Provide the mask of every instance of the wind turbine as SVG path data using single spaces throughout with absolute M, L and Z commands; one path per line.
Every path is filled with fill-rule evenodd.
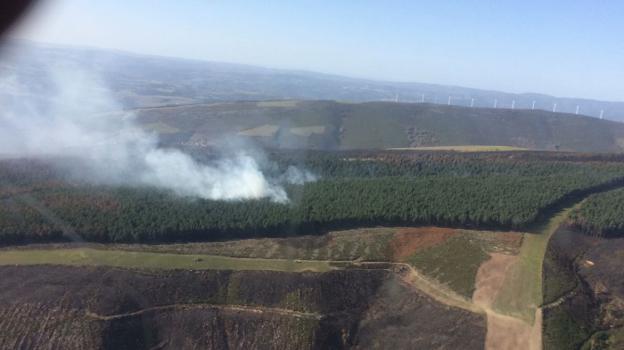
M 450 106 L 451 104 L 452 98 L 449 94 L 447 105 Z
M 514 110 L 515 108 L 515 100 L 512 100 L 511 109 Z
M 601 110 L 600 115 L 600 119 L 602 120 L 604 116 L 604 110 Z
M 556 101 L 553 105 L 553 109 L 552 111 L 554 114 L 557 110 L 557 104 Z
M 494 100 L 494 104 L 493 108 L 496 109 L 498 104 L 498 99 L 496 99 Z
M 580 111 L 580 106 L 578 105 L 576 106 L 576 110 L 575 114 L 578 115 Z
M 470 108 L 471 106 L 471 108 L 474 107 L 474 98 L 471 98 Z
M 535 110 L 536 101 L 534 100 L 533 99 L 532 106 L 532 110 Z
M 424 92 L 421 96 L 421 103 L 424 103 L 425 101 L 425 96 Z

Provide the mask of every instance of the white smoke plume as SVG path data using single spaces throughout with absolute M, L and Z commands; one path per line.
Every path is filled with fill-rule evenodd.
M 209 164 L 201 164 L 180 150 L 159 148 L 157 136 L 143 130 L 136 124 L 132 115 L 112 113 L 121 109 L 101 82 L 91 74 L 75 68 L 56 65 L 44 69 L 47 85 L 39 89 L 36 95 L 31 82 L 24 82 L 22 76 L 13 72 L 7 74 L 0 72 L 0 92 L 5 100 L 0 110 L 0 154 L 9 154 L 15 156 L 56 156 L 79 158 L 81 168 L 72 167 L 72 173 L 88 181 L 98 183 L 155 186 L 173 191 L 178 195 L 220 200 L 267 198 L 280 203 L 288 200 L 283 183 L 302 183 L 316 179 L 310 173 L 291 167 L 283 174 L 274 178 L 265 177 L 253 152 L 242 150 L 229 150 L 228 155 Z

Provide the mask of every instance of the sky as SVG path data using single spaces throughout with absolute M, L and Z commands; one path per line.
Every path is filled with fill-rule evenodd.
M 519 93 L 534 92 L 564 97 L 578 97 L 624 101 L 624 0 L 528 0 L 520 1 L 498 0 L 430 1 L 408 0 L 342 0 L 338 1 L 288 0 L 279 1 L 269 0 L 48 0 L 39 5 L 14 31 L 13 36 L 41 42 L 118 49 L 131 52 L 312 71 L 379 80 L 420 82 L 470 87 Z

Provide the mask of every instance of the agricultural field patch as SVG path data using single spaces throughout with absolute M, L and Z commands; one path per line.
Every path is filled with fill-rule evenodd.
M 323 235 L 280 238 L 270 238 L 235 240 L 216 242 L 203 242 L 172 244 L 158 244 L 152 245 L 130 244 L 98 245 L 94 246 L 104 249 L 108 248 L 130 251 L 144 251 L 166 253 L 189 254 L 204 254 L 244 258 L 267 259 L 291 259 L 331 261 L 389 261 L 391 257 L 388 244 L 396 229 L 380 227 L 381 228 L 367 228 L 338 231 L 333 231 Z
M 290 128 L 289 131 L 293 134 L 300 136 L 303 136 L 308 137 L 314 134 L 322 134 L 326 132 L 326 127 L 324 126 L 308 126 L 306 127 L 302 127 Z
M 458 233 L 458 230 L 445 228 L 433 227 L 420 227 L 416 228 L 406 228 L 398 229 L 393 236 L 390 245 L 393 259 L 399 261 L 403 261 L 417 251 L 441 244 Z
M 416 252 L 404 258 L 404 260 L 426 275 L 449 287 L 453 290 L 470 300 L 474 291 L 477 272 L 480 266 L 490 258 L 490 254 L 496 252 L 504 252 L 508 254 L 514 254 L 518 252 L 523 237 L 523 233 L 508 233 L 481 231 L 459 230 L 446 239 L 426 248 L 416 250 Z
M 163 134 L 167 134 L 176 133 L 180 131 L 177 127 L 173 127 L 163 122 L 156 122 L 154 123 L 143 124 L 142 127 L 143 128 L 148 131 L 151 131 Z
M 273 137 L 279 131 L 279 126 L 275 125 L 269 125 L 267 124 L 256 127 L 239 131 L 237 134 L 241 136 L 258 137 Z
M 259 270 L 300 272 L 305 271 L 328 271 L 332 269 L 329 263 L 321 261 L 302 261 L 270 259 L 234 258 L 229 257 L 205 255 L 158 253 L 131 251 L 118 251 L 107 249 L 102 250 L 90 248 L 63 248 L 59 249 L 39 249 L 33 250 L 25 249 L 0 251 L 0 265 L 60 265 L 83 266 L 105 266 L 144 269 L 168 269 L 215 270 Z

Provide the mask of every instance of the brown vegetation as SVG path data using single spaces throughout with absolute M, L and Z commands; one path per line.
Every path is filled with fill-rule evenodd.
M 390 245 L 392 251 L 392 255 L 395 261 L 401 261 L 407 258 L 419 250 L 424 249 L 443 243 L 449 238 L 456 234 L 458 230 L 438 227 L 416 227 L 414 228 L 404 228 L 398 229 L 394 235 Z
M 319 349 L 370 348 L 380 344 L 397 348 L 448 348 L 481 349 L 485 338 L 485 320 L 482 315 L 440 304 L 423 293 L 403 285 L 391 271 L 379 269 L 352 269 L 322 273 L 296 273 L 257 271 L 136 271 L 99 267 L 23 266 L 7 266 L 0 269 L 0 348 L 85 349 L 282 349 Z

